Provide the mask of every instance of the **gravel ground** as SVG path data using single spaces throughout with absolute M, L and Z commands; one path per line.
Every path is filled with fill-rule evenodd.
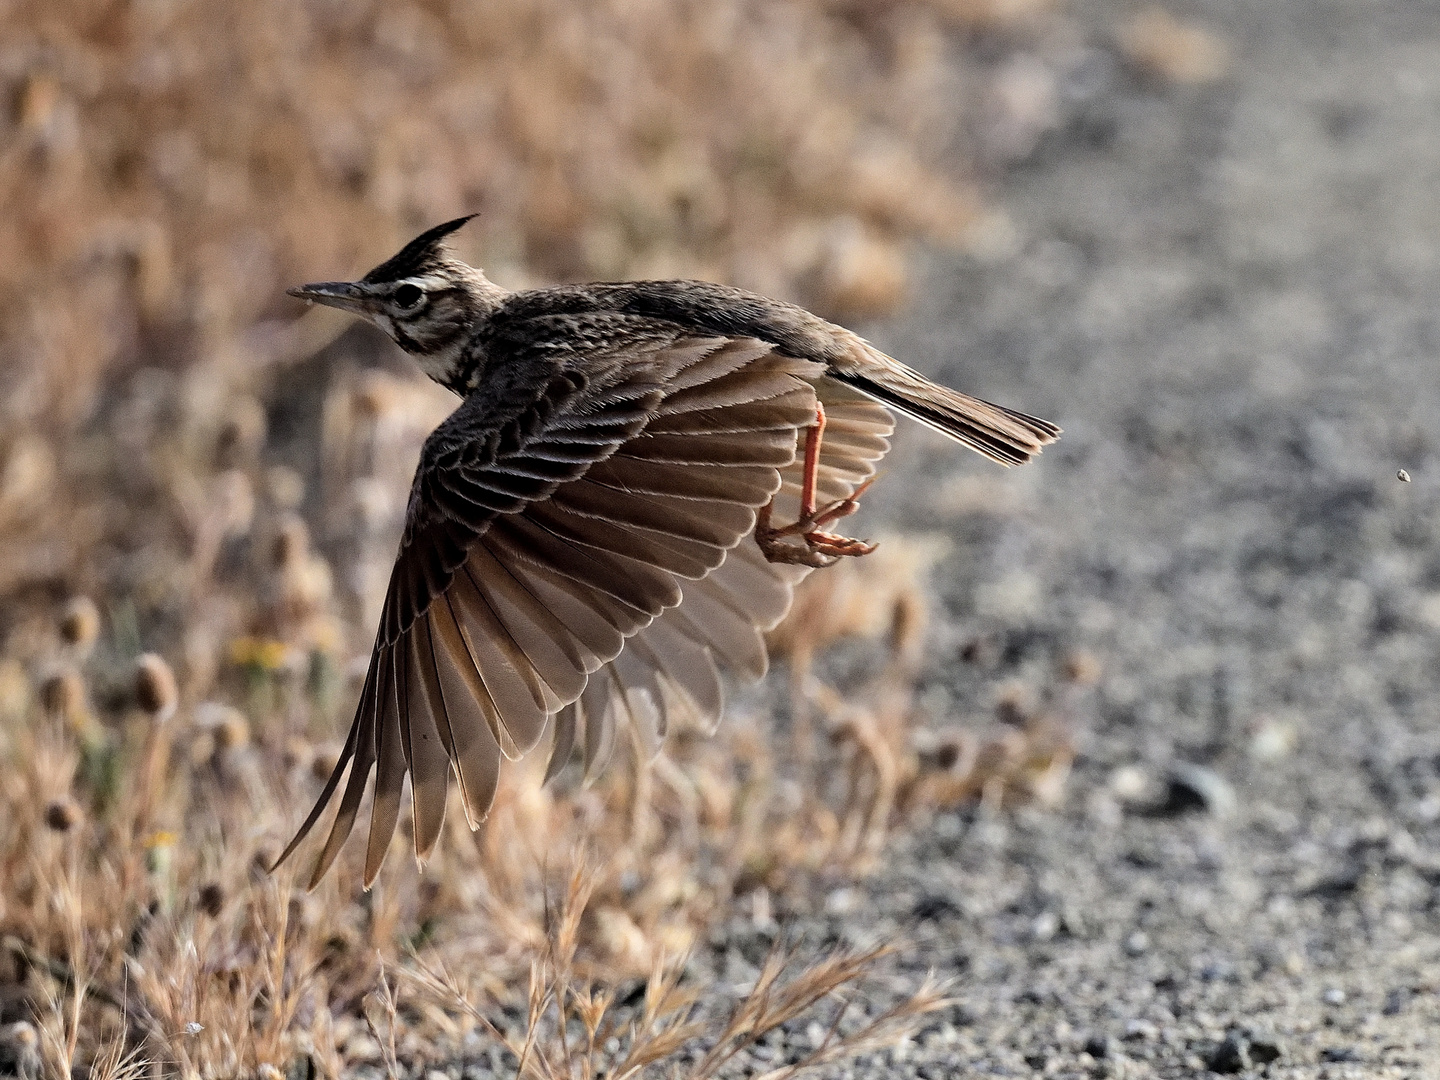
M 1093 690 L 1049 702 L 1077 727 L 1081 753 L 1060 809 L 946 813 L 894 840 L 882 872 L 821 897 L 786 925 L 809 940 L 908 941 L 886 979 L 901 991 L 929 967 L 954 981 L 959 1002 L 898 1052 L 857 1062 L 834 1076 L 1190 1076 L 1211 1073 L 1303 1077 L 1440 1076 L 1440 726 L 1440 470 L 1434 361 L 1440 341 L 1440 13 L 1431 3 L 1274 0 L 1184 5 L 1176 12 L 1219 31 L 1234 48 L 1229 75 L 1206 88 L 1149 87 L 1128 76 L 1102 42 L 1131 7 L 1097 0 L 1076 5 L 1098 48 L 1068 54 L 1060 70 L 1065 122 L 999 185 L 1016 236 L 988 259 L 936 257 L 924 296 L 904 321 L 870 330 L 881 347 L 951 382 L 1058 420 L 1067 436 L 1034 467 L 998 476 L 922 432 L 903 437 L 865 517 L 950 533 L 962 542 L 937 574 L 944 613 L 921 697 L 932 715 L 977 716 L 1007 682 L 1045 697 L 1060 658 L 1073 649 L 1093 654 L 1104 673 Z M 742 983 L 764 933 L 738 923 L 716 939 L 710 961 Z

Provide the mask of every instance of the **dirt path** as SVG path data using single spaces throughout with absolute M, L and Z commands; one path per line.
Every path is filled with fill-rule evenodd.
M 1270 1076 L 1440 1076 L 1440 440 L 1440 12 L 1426 2 L 1217 1 L 1176 10 L 1225 34 L 1236 52 L 1228 78 L 1210 88 L 1157 90 L 1130 79 L 1103 42 L 1130 7 L 1097 0 L 1076 5 L 1098 48 L 1060 72 L 1068 122 L 1002 185 L 1016 246 L 991 260 L 936 259 L 926 296 L 903 324 L 874 329 L 883 347 L 952 382 L 1059 420 L 1068 435 L 1037 467 L 997 478 L 954 454 L 921 433 L 903 440 L 890 473 L 930 477 L 969 498 L 938 499 L 921 484 L 882 484 L 875 505 L 909 528 L 947 531 L 963 542 L 938 575 L 948 617 L 933 648 L 922 697 L 932 716 L 981 716 L 1002 684 L 1019 682 L 1044 699 L 1063 654 L 1080 648 L 1100 659 L 1104 675 L 1089 696 L 1065 703 L 1083 749 L 1060 810 L 945 814 L 893 846 L 889 869 L 792 924 L 816 940 L 903 935 L 913 944 L 895 968 L 897 988 L 930 966 L 955 980 L 962 1003 L 898 1055 L 863 1061 L 838 1076 L 1180 1076 L 1267 1068 Z M 1001 645 L 985 663 L 962 663 L 959 645 L 981 634 Z M 744 954 L 746 929 L 738 924 L 713 959 Z

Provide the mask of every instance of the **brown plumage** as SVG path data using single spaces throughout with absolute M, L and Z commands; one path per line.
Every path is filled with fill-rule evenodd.
M 376 772 L 365 872 L 367 887 L 377 873 L 396 827 L 406 773 L 413 789 L 416 854 L 424 860 L 439 837 L 452 768 L 472 826 L 485 818 L 496 790 L 501 760 L 531 752 L 550 731 L 552 776 L 580 748 L 588 776 L 604 766 L 620 723 L 631 723 L 645 744 L 655 748 L 678 712 L 712 725 L 722 712 L 721 669 L 758 679 L 767 667 L 762 635 L 786 613 L 793 585 L 813 567 L 869 547 L 818 530 L 850 509 L 888 447 L 893 406 L 1005 465 L 1025 462 L 1060 433 L 1055 425 L 934 385 L 849 332 L 796 307 L 717 285 L 689 281 L 600 284 L 508 293 L 450 254 L 443 239 L 468 218 L 433 228 L 358 282 L 306 285 L 291 294 L 368 316 L 464 401 L 426 441 L 364 689 L 343 753 L 320 798 L 280 861 L 310 832 L 348 774 L 339 808 L 312 875 L 312 887 L 329 868 L 355 823 L 369 774 Z M 799 525 L 755 531 L 771 514 Z

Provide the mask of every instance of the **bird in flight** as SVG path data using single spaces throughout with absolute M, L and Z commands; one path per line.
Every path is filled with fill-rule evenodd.
M 1024 463 L 1060 434 L 1054 424 L 936 385 L 846 330 L 795 306 L 705 281 L 664 281 L 588 284 L 509 292 L 457 258 L 445 242 L 467 217 L 433 227 L 357 281 L 307 284 L 289 294 L 367 317 L 462 401 L 424 445 L 368 671 L 344 749 L 315 806 L 276 865 L 294 853 L 346 779 L 335 818 L 311 875 L 312 889 L 327 872 L 354 826 L 370 773 L 376 771 L 364 876 L 372 884 L 396 829 L 406 773 L 411 779 L 416 858 L 428 857 L 441 831 L 452 767 L 471 828 L 487 817 L 503 760 L 530 753 L 551 732 L 548 780 L 580 749 L 588 777 L 604 764 L 622 723 L 653 751 L 677 714 L 713 726 L 722 709 L 721 669 L 757 680 L 767 667 L 763 634 L 784 616 L 795 584 L 813 569 L 872 546 L 825 530 L 852 511 L 887 448 L 895 409 L 1004 465 Z

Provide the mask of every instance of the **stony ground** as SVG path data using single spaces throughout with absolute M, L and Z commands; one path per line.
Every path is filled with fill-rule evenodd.
M 976 716 L 1008 682 L 1045 696 L 1060 656 L 1083 649 L 1104 669 L 1092 691 L 1049 700 L 1078 730 L 1081 752 L 1062 808 L 946 813 L 895 840 L 881 873 L 822 895 L 785 925 L 810 940 L 908 941 L 889 977 L 898 992 L 930 968 L 954 980 L 959 1002 L 900 1052 L 858 1062 L 835 1076 L 1194 1076 L 1209 1072 L 1294 1077 L 1440 1076 L 1440 448 L 1434 420 L 1440 409 L 1440 11 L 1419 0 L 1216 0 L 1176 10 L 1223 33 L 1235 51 L 1227 78 L 1203 88 L 1145 86 L 1118 65 L 1105 34 L 1130 7 L 1089 0 L 1077 6 L 1096 47 L 1067 53 L 1059 68 L 1064 120 L 999 186 L 1015 234 L 988 258 L 935 258 L 927 292 L 906 320 L 869 330 L 881 346 L 948 381 L 1058 420 L 1067 436 L 1034 467 L 998 476 L 922 432 L 903 438 L 866 519 L 949 533 L 962 542 L 937 575 L 946 617 L 932 650 L 921 698 L 930 716 Z M 705 959 L 742 984 L 769 932 L 736 922 Z M 800 1031 L 765 1048 L 773 1064 L 807 1039 Z

